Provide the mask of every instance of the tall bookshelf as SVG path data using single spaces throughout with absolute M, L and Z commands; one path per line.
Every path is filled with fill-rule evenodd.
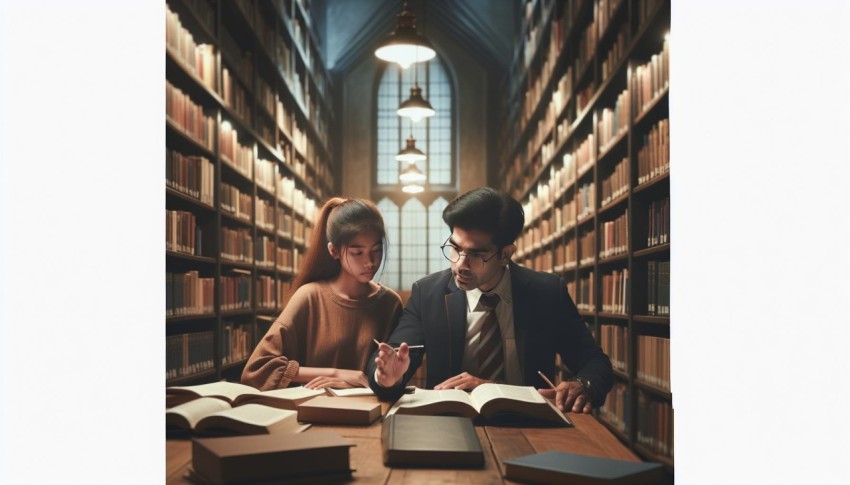
M 596 417 L 643 459 L 661 462 L 673 471 L 672 406 L 669 373 L 670 314 L 669 309 L 669 60 L 670 0 L 529 0 L 523 3 L 521 23 L 503 107 L 506 117 L 500 133 L 498 176 L 502 189 L 522 202 L 527 217 L 515 259 L 522 265 L 562 275 L 586 323 L 614 364 L 614 387 Z M 569 371 L 561 365 L 561 379 Z
M 331 82 L 323 63 L 307 0 L 166 0 L 166 287 L 166 385 L 192 384 L 222 379 L 237 379 L 251 351 L 283 307 L 300 259 L 306 251 L 317 203 L 336 191 L 331 155 Z

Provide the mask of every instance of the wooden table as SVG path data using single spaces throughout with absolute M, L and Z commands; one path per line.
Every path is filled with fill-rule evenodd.
M 485 452 L 485 468 L 470 470 L 390 468 L 382 465 L 381 424 L 380 420 L 367 427 L 359 426 L 314 426 L 304 432 L 315 430 L 333 430 L 355 443 L 350 453 L 350 464 L 354 470 L 353 477 L 357 483 L 390 484 L 460 483 L 491 484 L 513 483 L 502 478 L 504 460 L 539 452 L 557 450 L 592 456 L 634 461 L 641 461 L 600 423 L 591 415 L 570 413 L 569 416 L 576 426 L 572 428 L 508 428 L 488 426 L 477 426 L 476 430 Z M 166 484 L 188 484 L 193 483 L 184 478 L 191 464 L 191 439 L 167 439 L 166 444 Z M 388 406 L 385 402 L 382 410 L 386 412 Z

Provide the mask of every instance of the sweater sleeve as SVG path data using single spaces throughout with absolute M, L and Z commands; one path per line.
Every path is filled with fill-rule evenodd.
M 298 335 L 299 322 L 304 322 L 309 314 L 308 302 L 303 293 L 299 289 L 270 328 L 254 350 L 247 362 L 241 376 L 241 383 L 263 390 L 270 390 L 288 387 L 292 380 L 298 373 L 299 366 Z

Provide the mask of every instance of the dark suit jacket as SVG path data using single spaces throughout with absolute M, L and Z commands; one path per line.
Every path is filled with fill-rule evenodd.
M 590 380 L 595 391 L 594 406 L 601 406 L 612 385 L 612 369 L 610 361 L 590 334 L 567 291 L 565 282 L 556 275 L 531 270 L 511 262 L 510 267 L 516 344 L 524 385 L 545 388 L 546 384 L 537 373 L 538 369 L 552 378 L 555 370 L 555 353 L 559 354 L 565 364 L 574 374 Z M 395 347 L 405 341 L 410 345 L 425 345 L 426 359 L 426 388 L 432 388 L 450 377 L 460 374 L 465 346 L 467 305 L 465 292 L 457 287 L 449 269 L 428 276 L 414 283 L 411 295 L 398 325 L 387 342 Z M 380 399 L 393 400 L 400 396 L 406 383 L 422 363 L 422 353 L 412 350 L 410 366 L 401 383 L 393 388 L 383 388 L 374 381 L 376 350 L 370 360 L 367 372 L 371 387 Z

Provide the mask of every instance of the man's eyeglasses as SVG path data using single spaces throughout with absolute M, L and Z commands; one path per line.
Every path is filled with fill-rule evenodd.
M 465 256 L 471 265 L 483 264 L 493 259 L 499 252 L 495 251 L 490 254 L 490 251 L 482 251 L 478 250 L 468 251 L 459 251 L 457 247 L 447 242 L 441 246 L 444 257 L 452 263 L 456 263 L 460 260 L 461 256 Z

